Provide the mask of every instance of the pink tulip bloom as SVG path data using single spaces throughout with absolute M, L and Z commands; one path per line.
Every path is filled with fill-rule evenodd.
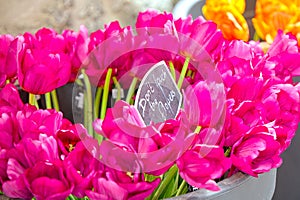
M 57 88 L 66 84 L 69 80 L 71 72 L 70 65 L 69 57 L 64 54 L 58 53 L 52 53 L 47 50 L 43 49 L 27 49 L 24 53 L 23 60 L 19 69 L 19 82 L 22 88 L 27 91 L 34 94 L 43 94 L 51 91 Z
M 191 18 L 174 20 L 172 14 L 167 12 L 161 13 L 158 11 L 149 9 L 144 12 L 139 13 L 137 18 L 136 25 L 137 31 L 139 35 L 154 35 L 156 34 L 173 35 L 178 39 L 180 46 L 178 53 L 184 56 L 184 57 L 188 56 L 196 59 L 203 54 L 204 48 L 213 59 L 218 59 L 221 45 L 224 39 L 221 32 L 217 30 L 216 24 L 207 21 L 200 17 L 193 21 Z
M 1 50 L 0 65 L 1 69 L 0 71 L 1 73 L 5 73 L 5 70 L 2 70 L 6 68 L 5 67 L 7 59 L 8 50 L 11 43 L 14 39 L 15 38 L 11 35 L 7 34 L 8 35 L 0 35 L 0 42 Z
M 1 114 L 0 115 L 0 138 L 2 138 L 0 141 L 0 149 L 9 149 L 14 147 L 15 143 L 19 142 L 20 138 L 19 139 L 18 126 L 15 116 L 12 114 L 7 113 L 3 113 Z
M 3 187 L 3 192 L 7 197 L 14 198 L 22 199 L 26 200 L 30 200 L 33 198 L 33 194 L 31 192 L 27 187 L 25 184 L 24 177 L 24 175 L 20 175 L 20 177 L 16 179 L 9 181 L 4 182 Z
M 158 33 L 172 33 L 173 26 L 172 28 L 173 17 L 171 13 L 163 12 L 165 13 L 161 13 L 158 11 L 153 9 L 149 9 L 144 12 L 141 12 L 138 14 L 135 26 L 137 28 L 137 32 L 140 34 L 151 35 Z
M 36 165 L 36 163 L 47 161 L 54 161 L 58 159 L 58 152 L 56 140 L 52 137 L 48 137 L 45 135 L 41 134 L 38 140 L 33 140 L 28 138 L 26 139 L 22 139 L 22 141 L 16 145 L 16 147 L 9 150 L 7 153 L 8 160 L 7 165 L 7 172 L 8 180 L 3 183 L 3 190 L 4 194 L 10 197 L 15 198 L 30 199 L 32 196 L 32 191 L 30 192 L 28 188 L 24 182 L 24 174 L 26 170 Z
M 273 42 L 269 48 L 267 52 L 267 56 L 269 57 L 273 57 L 278 55 L 284 52 L 294 54 L 292 53 L 297 53 L 299 52 L 299 48 L 297 44 L 297 40 L 296 37 L 291 34 L 284 34 L 282 30 L 279 30 L 277 35 Z
M 271 122 L 275 122 L 274 126 L 277 134 L 277 138 L 276 140 L 280 142 L 283 151 L 289 146 L 291 141 L 294 136 L 297 129 L 300 118 L 299 112 L 300 110 L 300 97 L 297 88 L 292 85 L 288 84 L 274 84 L 267 89 L 264 93 L 262 97 L 262 101 L 264 108 L 266 112 L 266 118 Z
M 217 27 L 215 23 L 208 21 L 205 20 L 201 17 L 196 18 L 191 25 L 189 33 L 184 36 L 188 38 L 189 38 L 186 42 L 184 39 L 180 42 L 182 43 L 181 51 L 185 52 L 184 55 L 191 55 L 197 59 L 198 58 L 202 56 L 204 50 L 210 55 L 212 60 L 218 60 L 222 44 L 223 44 L 224 39 L 220 30 L 217 30 Z M 196 47 L 194 43 L 194 42 L 198 43 Z M 199 47 L 204 49 L 199 49 Z
M 78 142 L 80 143 L 77 143 L 75 148 L 69 154 L 65 159 L 64 162 L 66 163 L 67 169 L 67 176 L 70 181 L 74 184 L 74 188 L 72 192 L 76 197 L 83 198 L 85 195 L 85 191 L 87 190 L 91 190 L 92 188 L 92 180 L 95 175 L 97 171 L 102 171 L 104 167 L 102 163 L 101 163 L 95 158 L 92 155 L 87 149 L 82 142 Z
M 20 98 L 17 88 L 12 84 L 7 84 L 4 88 L 0 89 L 0 114 L 5 113 L 11 113 L 15 114 L 18 111 L 22 109 L 24 105 L 21 99 Z
M 8 161 L 7 154 L 6 155 L 7 151 L 6 149 L 1 149 L 0 152 L 0 188 L 2 192 L 3 190 L 3 183 L 9 180 L 8 178 L 7 171 L 7 165 Z
M 35 36 L 37 43 L 33 44 L 36 45 L 35 48 L 40 49 L 49 49 L 50 52 L 65 52 L 66 48 L 66 44 L 63 36 L 57 33 L 56 32 L 55 30 L 48 28 L 40 28 L 35 34 Z
M 71 75 L 70 82 L 74 82 L 78 74 L 79 70 L 81 67 L 87 56 L 88 50 L 88 43 L 89 41 L 88 32 L 87 28 L 82 25 L 80 28 L 79 32 L 77 32 L 70 30 L 64 30 L 62 34 L 64 38 L 66 45 L 67 53 L 69 56 L 71 60 L 71 71 L 72 71 Z
M 258 78 L 249 76 L 250 77 L 245 77 L 241 79 L 240 79 L 234 84 L 232 86 L 228 92 L 227 97 L 228 99 L 231 98 L 235 100 L 235 107 L 239 106 L 240 103 L 244 101 L 253 101 L 259 98 L 259 96 L 263 87 L 264 82 L 262 78 Z
M 60 151 L 63 153 L 61 154 L 67 155 L 74 149 L 76 145 L 80 140 L 77 130 L 77 127 L 81 125 L 77 124 L 72 124 L 69 120 L 65 119 L 62 119 L 62 124 L 56 134 L 56 137 Z
M 7 76 L 4 74 L 0 74 L 0 88 L 3 88 L 6 84 Z
M 110 180 L 104 179 L 106 178 L 99 177 L 99 178 L 93 180 L 93 186 L 94 190 L 87 190 L 86 193 L 87 197 L 91 200 L 96 200 L 101 199 L 105 200 L 116 199 L 127 199 L 128 197 L 128 192 L 123 188 L 116 183 Z
M 285 34 L 281 31 L 278 31 L 278 34 L 269 48 L 267 52 L 260 61 L 254 67 L 257 74 L 263 71 L 263 76 L 268 78 L 276 76 L 277 78 L 282 80 L 287 83 L 292 83 L 292 76 L 300 76 L 300 60 L 299 49 L 297 40 L 294 35 L 289 34 Z
M 108 139 L 101 143 L 100 147 L 101 161 L 113 168 L 124 171 L 137 172 L 143 171 L 148 173 L 157 174 L 163 173 L 168 169 L 165 167 L 169 166 L 177 160 L 189 146 L 193 140 L 193 132 L 189 129 L 187 121 L 184 121 L 184 117 L 174 120 L 168 120 L 163 123 L 154 124 L 147 126 L 143 123 L 142 119 L 134 107 L 122 101 L 118 101 L 113 108 L 107 110 L 106 118 L 103 120 L 96 120 L 94 124 L 95 131 Z
M 199 81 L 194 84 L 186 89 L 185 94 L 184 109 L 187 114 L 188 119 L 190 124 L 195 127 L 199 125 L 202 127 L 214 127 L 218 123 L 223 120 L 222 114 L 224 110 L 224 108 L 225 98 L 223 89 L 222 85 L 215 83 L 211 83 L 208 81 Z
M 112 69 L 112 76 L 116 76 L 118 77 L 124 73 L 123 70 L 131 67 L 131 56 L 129 52 L 133 50 L 133 34 L 130 26 L 123 28 L 120 27 L 119 22 L 115 21 L 105 26 L 103 30 L 98 30 L 92 33 L 91 32 L 88 48 L 89 53 L 86 65 L 86 72 L 89 76 L 90 79 L 93 84 L 99 86 L 103 86 L 108 67 Z
M 36 163 L 40 161 L 53 161 L 59 158 L 58 151 L 57 143 L 55 139 L 51 136 L 51 137 L 46 136 L 45 134 L 41 134 L 37 140 L 29 139 L 31 138 L 26 138 L 22 139 L 20 143 L 17 144 L 15 148 L 11 149 L 7 154 L 8 157 L 14 159 L 25 169 L 32 167 Z
M 242 171 L 252 176 L 258 177 L 258 174 L 270 171 L 273 168 L 279 167 L 282 162 L 281 158 L 279 157 L 280 153 L 280 143 L 276 141 L 276 135 L 269 129 L 265 126 L 257 126 L 250 130 L 247 134 L 234 144 L 232 149 L 231 158 L 233 165 Z
M 45 134 L 49 136 L 55 136 L 61 125 L 62 121 L 62 113 L 54 110 L 36 110 L 36 108 L 30 105 L 26 106 L 20 111 L 16 114 L 16 118 L 18 122 L 19 126 L 19 133 L 22 138 L 27 138 L 38 139 L 40 134 Z
M 7 34 L 8 35 L 0 35 L 0 47 L 1 45 L 0 54 L 0 77 L 4 75 L 5 75 L 7 80 L 15 81 L 15 78 L 17 74 L 17 64 L 18 56 L 17 58 L 18 53 L 20 50 L 21 46 L 21 42 L 19 39 Z
M 230 116 L 230 114 L 228 114 L 226 120 L 227 118 L 227 120 L 224 127 L 225 142 L 224 145 L 228 147 L 232 147 L 240 138 L 244 136 L 246 132 L 250 129 L 249 126 L 248 126 L 243 123 L 243 119 L 239 117 L 232 115 L 234 116 Z
M 231 164 L 231 160 L 225 157 L 224 154 L 223 148 L 219 146 L 199 144 L 193 148 L 184 153 L 183 156 L 178 159 L 176 163 L 179 169 L 180 175 L 183 179 L 187 181 L 192 186 L 200 188 L 204 188 L 215 191 L 219 190 L 219 188 L 214 180 L 215 179 L 219 178 L 230 168 Z
M 66 199 L 70 195 L 73 188 L 73 184 L 66 178 L 65 171 L 63 164 L 59 161 L 52 162 L 54 163 L 48 162 L 40 162 L 36 163 L 33 167 L 26 170 L 24 174 L 25 184 L 36 198 L 37 200 L 42 199 L 52 200 L 61 199 Z
M 57 34 L 54 30 L 43 28 L 38 31 L 35 35 L 33 35 L 26 33 L 20 38 L 24 40 L 21 51 L 18 55 L 19 66 L 18 73 L 18 77 L 19 83 L 22 88 L 28 92 L 36 94 L 43 94 L 51 91 L 59 87 L 65 85 L 69 81 L 71 73 L 71 69 L 70 58 L 66 53 L 66 45 L 63 36 Z
M 132 176 L 125 172 L 122 172 L 107 168 L 106 172 L 98 173 L 93 180 L 93 185 L 94 191 L 86 191 L 86 195 L 91 199 L 128 199 L 133 200 L 144 199 L 150 195 L 158 185 L 161 179 L 158 178 L 151 182 L 145 182 L 142 174 L 132 174 Z

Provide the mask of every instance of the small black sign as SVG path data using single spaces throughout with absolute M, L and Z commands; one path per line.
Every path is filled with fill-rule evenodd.
M 175 83 L 165 62 L 162 61 L 154 65 L 148 72 L 147 72 L 142 80 L 138 90 L 135 102 L 135 106 L 139 112 L 144 121 L 147 126 L 152 122 L 156 123 L 164 121 L 168 119 L 174 119 L 178 113 L 181 105 L 182 100 L 182 96 Z

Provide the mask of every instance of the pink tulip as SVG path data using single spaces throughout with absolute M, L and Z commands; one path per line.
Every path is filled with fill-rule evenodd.
M 190 124 L 195 126 L 195 127 L 199 125 L 203 127 L 213 127 L 224 118 L 222 118 L 223 109 L 225 101 L 224 92 L 221 85 L 215 83 L 211 83 L 208 81 L 199 81 L 194 84 L 186 89 L 185 94 L 184 109 L 187 114 L 188 119 Z
M 7 154 L 8 157 L 16 160 L 19 164 L 21 166 L 25 169 L 29 168 L 36 164 L 37 162 L 46 160 L 49 161 L 53 161 L 59 158 L 57 144 L 56 140 L 51 136 L 52 137 L 49 137 L 43 134 L 41 134 L 38 139 L 39 140 L 35 140 L 28 138 L 24 138 L 21 142 L 17 144 L 15 148 L 11 149 Z
M 113 168 L 124 171 L 136 172 L 141 170 L 145 172 L 156 174 L 164 173 L 167 169 L 166 167 L 169 166 L 176 161 L 181 154 L 187 149 L 192 142 L 194 134 L 189 134 L 192 132 L 184 119 L 169 120 L 164 123 L 160 123 L 153 125 L 145 126 L 141 118 L 134 107 L 122 101 L 118 101 L 113 108 L 108 109 L 105 120 L 96 120 L 94 123 L 94 127 L 97 132 L 107 138 L 107 140 L 103 141 L 100 146 L 101 161 Z
M 245 77 L 241 79 L 240 79 L 234 84 L 232 86 L 228 92 L 227 97 L 227 98 L 231 98 L 235 100 L 235 108 L 237 105 L 238 107 L 240 103 L 244 101 L 253 101 L 260 97 L 259 96 L 263 87 L 263 83 L 264 83 L 262 78 L 249 77 Z
M 172 28 L 173 17 L 171 13 L 163 12 L 165 13 L 161 13 L 158 11 L 153 9 L 149 9 L 144 12 L 141 12 L 138 14 L 135 26 L 136 27 L 139 34 L 149 34 L 151 35 L 157 33 L 172 33 L 173 26 Z
M 0 39 L 1 53 L 0 65 L 1 73 L 5 73 L 6 72 L 2 69 L 5 69 L 6 59 L 9 47 L 11 43 L 14 39 L 15 38 L 11 35 L 7 34 L 8 35 L 0 35 Z
M 17 62 L 18 56 L 17 58 L 18 53 L 20 50 L 21 46 L 21 42 L 19 39 L 7 34 L 8 35 L 0 35 L 0 47 L 1 45 L 0 54 L 0 75 L 5 75 L 8 80 L 14 81 L 17 74 Z
M 85 195 L 85 191 L 87 190 L 91 190 L 92 188 L 92 180 L 97 171 L 101 171 L 101 168 L 103 171 L 103 165 L 95 158 L 92 155 L 87 149 L 82 142 L 78 142 L 80 143 L 77 143 L 75 148 L 69 154 L 65 159 L 64 162 L 66 163 L 67 167 L 67 176 L 70 181 L 74 184 L 74 188 L 72 192 L 76 197 L 83 198 Z
M 215 59 L 219 58 L 219 53 L 223 39 L 221 32 L 217 30 L 216 24 L 207 21 L 200 17 L 193 21 L 191 18 L 174 20 L 172 14 L 167 12 L 161 13 L 155 10 L 148 9 L 144 12 L 139 13 L 137 18 L 136 25 L 137 31 L 139 35 L 153 35 L 158 34 L 173 35 L 177 38 L 179 42 L 180 48 L 178 52 L 185 57 L 188 56 L 196 59 L 203 54 L 203 49 L 204 49 Z
M 299 49 L 297 45 L 297 41 L 296 37 L 291 34 L 284 34 L 282 30 L 279 30 L 277 35 L 274 40 L 274 41 L 269 48 L 267 52 L 267 56 L 272 57 L 276 56 L 284 52 L 293 54 L 294 53 L 298 53 L 299 51 Z
M 288 84 L 274 84 L 267 89 L 264 93 L 262 97 L 262 101 L 266 114 L 266 118 L 271 122 L 275 122 L 274 126 L 276 130 L 277 136 L 277 141 L 279 141 L 282 146 L 282 152 L 289 146 L 291 141 L 294 136 L 297 129 L 300 118 L 299 113 L 300 107 L 300 99 L 299 94 L 297 88 L 292 85 Z
M 219 188 L 214 180 L 221 177 L 230 167 L 231 163 L 230 159 L 224 156 L 224 152 L 222 147 L 212 145 L 198 144 L 193 148 L 184 153 L 183 156 L 178 159 L 176 163 L 177 163 L 181 177 L 191 185 L 200 188 L 204 188 L 215 191 L 219 190 Z
M 47 50 L 41 49 L 43 50 L 37 49 L 27 49 L 24 53 L 23 62 L 22 60 L 21 66 L 19 70 L 19 82 L 22 88 L 27 91 L 34 94 L 43 94 L 51 91 L 61 86 L 65 85 L 68 81 L 70 77 L 71 72 L 70 67 L 70 63 L 69 59 L 66 55 L 59 53 L 51 53 Z
M 79 135 L 77 131 L 77 127 L 81 125 L 78 124 L 74 125 L 69 120 L 65 119 L 63 119 L 62 122 L 62 124 L 56 134 L 56 138 L 58 143 L 59 148 L 62 153 L 62 154 L 67 155 L 74 149 L 76 145 L 80 140 Z
M 107 180 L 105 177 L 101 177 L 101 175 L 99 178 L 95 178 L 93 181 L 93 186 L 94 190 L 87 190 L 86 193 L 89 199 L 93 200 L 104 199 L 102 200 L 117 199 L 127 199 L 128 197 L 128 192 L 123 188 L 116 183 L 111 180 Z
M 18 142 L 20 138 L 19 139 L 18 126 L 15 116 L 13 114 L 3 113 L 4 114 L 0 115 L 0 137 L 2 138 L 0 141 L 0 149 L 9 149 L 14 147 L 14 144 Z
M 71 68 L 69 55 L 65 54 L 66 49 L 66 45 L 63 36 L 57 34 L 57 33 L 50 29 L 43 28 L 38 31 L 34 36 L 28 33 L 25 33 L 22 38 L 24 40 L 22 49 L 18 55 L 19 59 L 18 79 L 21 87 L 28 92 L 36 94 L 43 94 L 51 91 L 59 87 L 65 85 L 69 81 L 71 73 Z
M 257 126 L 250 130 L 247 134 L 234 144 L 232 149 L 231 158 L 233 165 L 242 171 L 252 176 L 258 177 L 258 174 L 270 171 L 273 168 L 279 167 L 282 161 L 279 156 L 280 152 L 280 143 L 276 141 L 276 137 L 272 131 L 265 126 Z
M 206 50 L 213 60 L 217 60 L 218 59 L 222 44 L 224 39 L 222 35 L 221 31 L 217 30 L 216 24 L 212 22 L 204 20 L 202 17 L 198 17 L 198 18 L 194 20 L 190 28 L 190 33 L 186 35 L 189 39 L 187 43 L 183 40 L 182 51 L 184 51 L 188 54 L 193 55 L 193 57 L 197 58 L 203 54 L 203 50 L 204 48 Z M 194 45 L 193 46 L 194 41 L 198 43 L 198 47 Z M 203 49 L 199 51 L 199 46 Z
M 7 84 L 4 88 L 0 89 L 0 114 L 5 113 L 14 113 L 14 114 L 18 111 L 22 109 L 24 105 L 21 99 L 20 98 L 17 88 L 12 84 Z
M 1 149 L 0 152 L 0 188 L 2 192 L 3 190 L 3 183 L 9 180 L 8 178 L 7 171 L 7 165 L 8 161 L 7 154 L 6 155 L 7 150 L 5 149 Z
M 26 170 L 24 174 L 25 184 L 36 198 L 37 200 L 42 199 L 52 200 L 59 199 L 66 199 L 70 195 L 73 188 L 73 184 L 68 181 L 65 175 L 64 167 L 61 162 L 57 161 L 52 163 L 50 162 L 42 162 L 36 163 L 33 167 Z
M 297 40 L 294 35 L 289 34 L 285 34 L 281 31 L 278 31 L 278 34 L 269 48 L 267 52 L 254 68 L 257 74 L 263 72 L 262 76 L 270 78 L 274 76 L 282 80 L 287 83 L 292 83 L 292 77 L 300 75 L 299 61 L 300 59 L 298 44 Z
M 21 175 L 19 178 L 9 181 L 4 182 L 3 187 L 3 192 L 7 197 L 14 198 L 22 199 L 27 200 L 31 200 L 33 197 L 33 195 L 30 190 L 26 187 L 24 179 L 24 175 Z
M 87 196 L 91 199 L 129 199 L 133 200 L 144 199 L 150 195 L 158 185 L 161 179 L 158 178 L 151 182 L 145 182 L 142 174 L 132 174 L 132 177 L 127 174 L 126 172 L 122 172 L 107 168 L 106 172 L 98 173 L 93 180 L 93 184 L 94 190 L 92 191 L 86 191 Z
M 36 110 L 36 108 L 31 106 L 26 106 L 23 110 L 19 111 L 16 115 L 16 119 L 18 120 L 19 128 L 19 132 L 22 138 L 27 138 L 38 139 L 40 134 L 45 134 L 49 136 L 55 136 L 61 125 L 62 121 L 62 113 L 54 110 Z
M 223 80 L 225 85 L 229 88 L 237 81 L 245 77 L 251 76 L 253 75 L 253 71 L 252 66 L 254 59 L 257 58 L 259 53 L 256 53 L 253 49 L 251 45 L 246 43 L 242 41 L 236 41 L 232 40 L 234 41 L 228 41 L 224 42 L 224 48 L 223 46 L 220 60 L 221 59 L 217 64 L 217 66 L 220 71 Z
M 82 25 L 78 33 L 71 30 L 64 30 L 62 34 L 64 38 L 66 45 L 67 53 L 69 56 L 71 60 L 71 67 L 72 72 L 70 82 L 76 81 L 75 80 L 81 67 L 87 56 L 88 48 L 89 37 L 88 36 L 88 32 L 87 28 Z
M 94 85 L 103 86 L 108 67 L 109 68 L 112 68 L 112 76 L 118 76 L 123 74 L 122 70 L 131 67 L 131 58 L 129 52 L 133 50 L 133 34 L 130 26 L 121 29 L 119 22 L 116 21 L 104 26 L 106 27 L 102 30 L 98 30 L 90 34 L 90 41 L 88 47 L 89 52 L 88 61 L 86 68 L 86 73 L 88 74 L 91 81 Z
M 232 147 L 240 138 L 244 136 L 246 132 L 250 129 L 249 126 L 245 125 L 242 118 L 235 116 L 228 116 L 230 115 L 229 113 L 226 119 L 228 120 L 225 123 L 224 129 L 225 141 L 224 145 L 228 147 Z
M 37 43 L 34 44 L 37 49 L 49 49 L 50 52 L 64 52 L 66 49 L 66 44 L 62 35 L 56 33 L 56 31 L 52 29 L 48 28 L 40 28 L 35 34 L 35 36 Z
M 24 139 L 13 148 L 8 151 L 7 154 L 8 160 L 6 173 L 7 171 L 8 180 L 3 183 L 3 190 L 4 194 L 10 197 L 15 198 L 30 199 L 32 196 L 32 191 L 30 192 L 28 188 L 24 182 L 24 174 L 26 170 L 36 165 L 36 163 L 47 161 L 54 161 L 58 159 L 58 154 L 56 140 L 52 137 L 48 137 L 42 134 L 39 138 L 39 140 L 33 140 L 28 138 Z
M 0 74 L 0 88 L 3 88 L 6 84 L 7 76 L 4 74 Z

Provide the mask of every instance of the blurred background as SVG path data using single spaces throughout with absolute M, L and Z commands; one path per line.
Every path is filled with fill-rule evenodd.
M 89 32 L 92 32 L 103 27 L 103 25 L 114 20 L 119 20 L 121 25 L 125 26 L 128 25 L 133 25 L 138 12 L 150 7 L 171 12 L 177 0 L 106 0 L 47 0 L 49 1 L 41 0 L 0 0 L 0 34 L 8 33 L 15 35 L 24 33 L 26 31 L 33 33 L 38 29 L 42 27 L 48 27 L 53 28 L 58 32 L 60 32 L 64 29 L 69 28 L 74 30 L 78 30 L 80 25 L 83 24 L 88 28 Z
M 137 13 L 151 7 L 163 11 L 174 12 L 175 17 L 184 16 L 191 13 L 194 18 L 202 14 L 201 8 L 205 2 L 202 0 L 190 0 L 182 1 L 175 6 L 178 0 L 87 0 L 51 0 L 47 1 L 43 0 L 0 0 L 0 34 L 8 33 L 14 35 L 21 34 L 25 32 L 29 32 L 33 33 L 41 27 L 48 27 L 53 28 L 58 32 L 68 28 L 77 31 L 82 23 L 88 28 L 89 32 L 92 32 L 103 27 L 103 25 L 114 20 L 119 20 L 122 26 L 130 25 L 134 25 Z M 296 200 L 300 199 L 300 133 L 297 133 L 289 149 L 283 155 L 283 165 L 278 169 L 276 190 L 274 195 L 273 200 L 279 200 L 283 199 Z M 244 15 L 249 23 L 250 33 L 250 38 L 253 37 L 254 30 L 250 20 L 254 16 L 255 0 L 247 0 L 247 6 Z M 190 5 L 186 6 L 188 1 Z

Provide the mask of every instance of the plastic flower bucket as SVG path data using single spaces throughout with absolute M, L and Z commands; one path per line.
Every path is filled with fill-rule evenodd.
M 275 190 L 277 169 L 274 169 L 269 172 L 262 174 L 257 178 L 252 177 L 239 172 L 228 178 L 218 183 L 218 184 L 221 189 L 220 191 L 216 192 L 211 191 L 203 189 L 197 190 L 193 192 L 182 195 L 171 199 L 174 200 L 187 199 L 212 200 L 210 199 L 219 200 L 224 200 L 241 199 L 245 200 L 260 199 L 272 199 Z

